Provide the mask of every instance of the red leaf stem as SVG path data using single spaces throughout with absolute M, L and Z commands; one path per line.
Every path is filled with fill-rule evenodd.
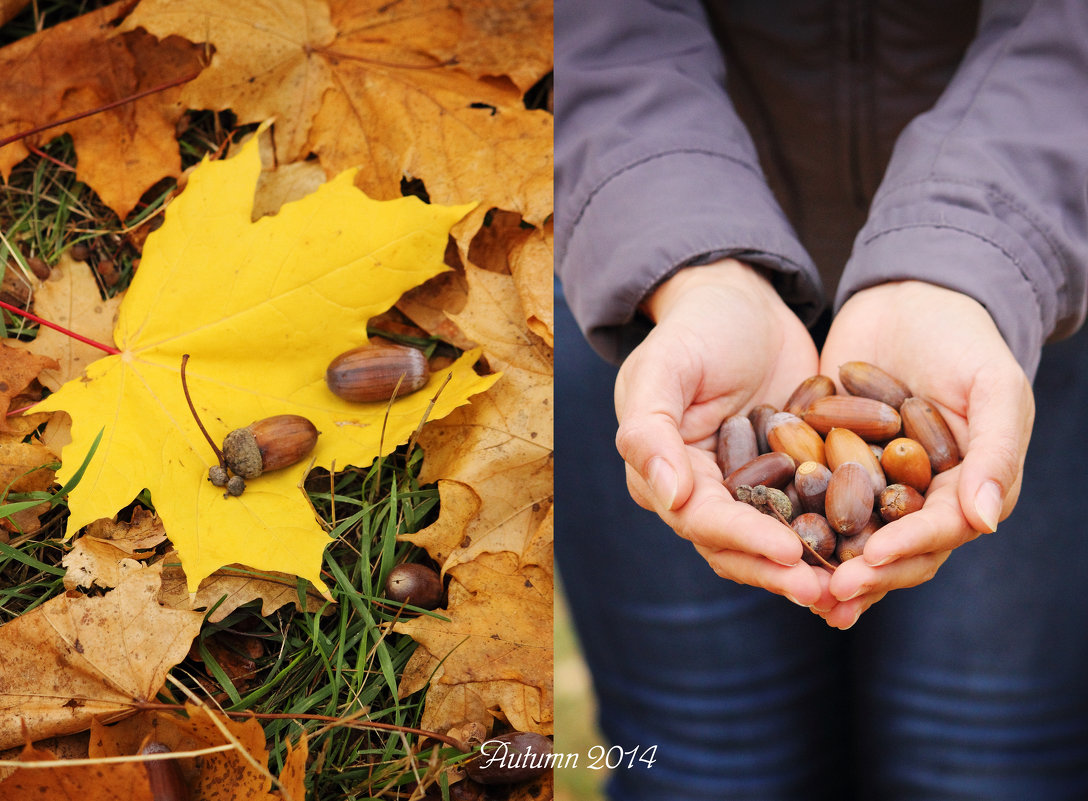
M 0 307 L 18 315 L 58 331 L 72 338 L 113 355 L 118 355 L 122 352 L 114 347 L 83 336 L 61 326 L 51 322 L 1 300 Z

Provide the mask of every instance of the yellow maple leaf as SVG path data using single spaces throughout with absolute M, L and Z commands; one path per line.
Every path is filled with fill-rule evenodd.
M 217 461 L 187 407 L 180 380 L 182 355 L 191 355 L 186 373 L 193 402 L 213 439 L 275 413 L 307 416 L 321 432 L 313 457 L 315 465 L 365 465 L 409 439 L 437 392 L 431 419 L 443 417 L 497 378 L 477 376 L 471 367 L 479 354 L 470 352 L 433 376 L 426 387 L 387 406 L 383 403 L 351 404 L 331 395 L 324 382 L 324 369 L 335 355 L 366 342 L 366 320 L 390 307 L 405 290 L 447 269 L 443 262 L 449 228 L 472 208 L 427 205 L 414 198 L 377 202 L 353 187 L 353 171 L 344 172 L 302 200 L 284 205 L 277 214 L 252 221 L 253 193 L 261 167 L 256 136 L 232 159 L 203 162 L 192 174 L 184 192 L 169 206 L 163 226 L 148 238 L 139 270 L 121 306 L 113 338 L 120 352 L 90 364 L 83 379 L 71 381 L 39 405 L 41 409 L 64 409 L 73 416 L 72 441 L 63 451 L 58 481 L 70 478 L 103 428 L 103 439 L 81 481 L 70 494 L 70 533 L 97 518 L 112 516 L 146 487 L 180 556 L 191 592 L 217 568 L 234 563 L 302 576 L 324 592 L 320 569 L 323 549 L 329 542 L 300 487 L 309 465 L 304 463 L 254 479 L 242 497 L 228 499 L 207 481 L 207 468 Z

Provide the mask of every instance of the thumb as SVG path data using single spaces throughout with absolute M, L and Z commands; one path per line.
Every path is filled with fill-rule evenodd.
M 643 359 L 626 370 L 622 369 L 617 380 L 615 398 L 619 425 L 616 437 L 616 446 L 624 461 L 646 481 L 660 510 L 675 510 L 682 506 L 691 495 L 694 484 L 693 472 L 679 426 L 686 404 L 680 382 L 661 360 Z
M 1034 418 L 1034 402 L 1030 384 L 1024 374 L 1017 368 L 1003 370 L 999 376 L 980 374 L 973 383 L 968 400 L 968 442 L 962 464 L 958 488 L 958 500 L 967 520 L 975 530 L 988 533 L 995 531 L 999 521 L 1010 513 L 1018 497 L 1023 467 Z

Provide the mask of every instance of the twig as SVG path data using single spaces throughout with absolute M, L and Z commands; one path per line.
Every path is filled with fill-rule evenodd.
M 337 717 L 305 713 L 261 713 L 245 710 L 235 711 L 223 710 L 223 714 L 243 719 L 312 721 L 336 725 L 345 725 L 406 733 L 437 740 L 467 754 L 473 749 L 458 739 L 437 732 L 394 724 L 364 720 L 360 720 L 356 717 Z M 184 705 L 155 702 L 139 702 L 134 704 L 138 709 L 152 711 L 184 711 Z
M 112 109 L 179 85 L 189 82 L 199 76 L 201 69 L 191 74 L 141 91 L 134 94 L 89 110 L 26 130 L 0 140 L 0 148 L 29 136 Z
M 186 368 L 189 357 L 190 358 L 189 354 L 183 354 L 181 362 L 180 373 L 181 381 L 184 395 L 192 415 L 198 426 L 201 432 L 210 445 L 216 456 L 220 467 L 226 470 L 226 465 L 225 458 L 222 452 L 205 428 L 199 416 L 191 399 L 187 384 L 186 375 Z

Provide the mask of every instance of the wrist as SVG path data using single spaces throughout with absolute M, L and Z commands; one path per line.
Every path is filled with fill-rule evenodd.
M 778 301 L 777 293 L 763 269 L 732 258 L 727 258 L 706 264 L 682 268 L 665 280 L 649 293 L 639 305 L 639 310 L 656 324 L 689 293 L 720 289 L 752 293 L 757 296 L 772 296 Z

